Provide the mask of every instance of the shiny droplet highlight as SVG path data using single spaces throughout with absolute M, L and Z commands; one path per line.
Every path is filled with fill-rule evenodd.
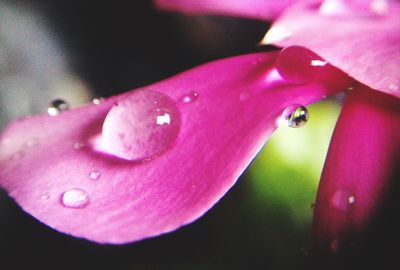
M 191 103 L 195 101 L 195 99 L 196 101 L 199 95 L 198 92 L 194 91 L 192 91 L 186 94 L 181 98 L 181 102 L 184 103 Z
M 65 101 L 61 99 L 56 99 L 52 101 L 51 101 L 47 110 L 48 114 L 51 116 L 55 116 L 64 111 L 68 110 L 69 108 L 69 104 Z
M 98 180 L 101 176 L 101 172 L 97 170 L 94 170 L 89 173 L 89 178 L 92 180 Z
M 108 113 L 103 125 L 102 136 L 100 143 L 96 148 L 107 153 L 126 160 L 143 160 L 160 154 L 168 149 L 175 141 L 179 133 L 181 121 L 180 113 L 176 102 L 167 95 L 157 91 L 147 90 L 140 90 L 132 93 L 117 102 Z
M 306 107 L 303 106 L 298 104 L 293 104 L 295 105 L 288 106 L 284 111 L 282 115 L 282 119 L 284 124 L 285 122 L 287 126 L 293 128 L 298 128 L 303 126 L 308 122 L 309 118 L 309 113 Z
M 291 46 L 285 48 L 281 50 L 276 60 L 276 68 L 280 75 L 284 79 L 289 83 L 294 84 L 304 84 L 309 83 L 315 80 L 324 78 L 326 75 L 332 68 L 329 64 L 317 55 L 311 51 L 303 47 L 299 46 Z
M 62 205 L 68 208 L 82 208 L 86 207 L 89 203 L 89 196 L 87 192 L 83 189 L 79 188 L 75 188 L 68 190 L 63 193 L 61 199 Z
M 332 206 L 336 209 L 343 211 L 346 211 L 350 209 L 356 202 L 356 197 L 349 192 L 344 190 L 337 190 L 332 196 L 330 201 Z
M 98 105 L 104 102 L 104 98 L 100 97 L 98 98 L 94 98 L 92 101 L 93 104 Z

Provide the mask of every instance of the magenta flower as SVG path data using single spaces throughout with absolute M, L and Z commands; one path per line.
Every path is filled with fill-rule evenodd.
M 396 162 L 400 149 L 398 137 L 400 133 L 400 79 L 398 75 L 400 60 L 400 4 L 396 2 L 368 1 L 368 7 L 362 1 L 354 1 L 347 7 L 339 0 L 319 1 L 236 1 L 214 0 L 202 1 L 158 0 L 158 6 L 188 12 L 208 12 L 250 17 L 260 19 L 278 19 L 267 34 L 266 41 L 287 48 L 279 52 L 258 53 L 228 58 L 203 65 L 161 82 L 73 110 L 62 110 L 63 103 L 58 103 L 49 111 L 50 115 L 40 115 L 13 122 L 0 136 L 0 184 L 27 212 L 58 231 L 102 243 L 128 243 L 172 231 L 199 218 L 221 198 L 235 182 L 283 119 L 294 127 L 306 118 L 301 107 L 348 89 L 341 115 L 334 133 L 322 177 L 316 204 L 314 224 L 315 245 L 336 249 L 344 238 L 362 233 L 376 213 L 396 173 Z

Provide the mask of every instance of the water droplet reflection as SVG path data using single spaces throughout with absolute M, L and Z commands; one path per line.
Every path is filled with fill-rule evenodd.
M 88 193 L 84 190 L 80 188 L 75 188 L 68 190 L 63 193 L 61 199 L 62 205 L 68 208 L 82 208 L 86 207 L 89 203 L 89 197 Z
M 133 93 L 118 101 L 118 105 L 114 105 L 108 114 L 104 122 L 102 136 L 100 143 L 95 148 L 118 157 L 128 160 L 142 160 L 159 154 L 170 147 L 177 137 L 180 129 L 180 114 L 176 102 L 166 95 L 157 91 L 143 90 L 133 92 Z
M 92 101 L 93 104 L 98 105 L 104 102 L 104 98 L 100 97 L 98 98 L 94 98 Z
M 68 110 L 69 108 L 69 104 L 65 101 L 61 99 L 56 99 L 52 101 L 51 102 L 47 110 L 48 114 L 51 116 L 55 116 L 64 111 Z
M 305 107 L 301 105 L 295 104 L 286 108 L 282 114 L 283 122 L 287 123 L 287 126 L 293 128 L 298 128 L 304 126 L 307 122 L 309 118 L 309 113 L 306 107 Z
M 317 55 L 311 51 L 303 47 L 299 46 L 291 46 L 285 48 L 281 50 L 276 60 L 276 69 L 279 73 L 281 77 L 291 84 L 304 84 L 309 83 L 317 79 L 321 79 L 328 74 L 332 67 L 325 61 Z
M 43 193 L 45 194 L 41 195 L 40 199 L 41 197 L 41 200 L 48 200 L 50 197 L 50 193 Z
M 92 180 L 98 180 L 101 176 L 101 175 L 100 171 L 96 170 L 94 170 L 89 173 L 89 178 Z
M 199 95 L 198 92 L 194 91 L 192 91 L 188 93 L 182 97 L 181 102 L 184 103 L 191 103 L 195 101 L 195 99 L 196 101 Z
M 356 202 L 356 197 L 348 192 L 348 191 L 343 190 L 339 190 L 335 192 L 331 198 L 331 205 L 335 208 L 339 210 L 346 211 L 348 211 L 352 205 L 353 206 Z

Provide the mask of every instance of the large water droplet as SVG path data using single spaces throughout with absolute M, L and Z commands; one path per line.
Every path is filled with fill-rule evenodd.
M 180 128 L 180 114 L 176 102 L 166 95 L 156 91 L 144 90 L 140 90 L 132 93 L 116 103 L 109 112 L 104 122 L 102 136 L 99 149 L 108 153 L 127 160 L 140 160 L 155 156 L 167 150 L 177 138 Z
M 309 118 L 309 113 L 306 107 L 303 106 L 298 104 L 294 104 L 294 105 L 289 106 L 283 111 L 282 115 L 282 119 L 284 123 L 287 123 L 287 126 L 293 128 L 298 128 L 304 126 L 307 122 Z
M 188 93 L 182 97 L 181 102 L 184 103 L 191 103 L 195 101 L 198 97 L 198 92 L 194 91 L 192 91 Z
M 317 55 L 311 51 L 303 47 L 299 46 L 291 46 L 285 48 L 281 50 L 276 60 L 276 68 L 280 75 L 287 81 L 292 84 L 304 84 L 309 83 L 317 79 L 324 78 L 328 72 L 332 70 L 332 66 L 325 61 Z
M 344 190 L 339 190 L 335 192 L 331 198 L 331 205 L 335 208 L 339 210 L 346 211 L 350 209 L 356 202 L 356 197 L 349 192 Z
M 101 172 L 97 170 L 94 170 L 89 173 L 89 178 L 92 180 L 98 180 L 101 176 Z
M 66 207 L 71 208 L 82 208 L 86 207 L 89 203 L 89 197 L 88 193 L 84 190 L 80 188 L 75 188 L 68 190 L 63 193 L 61 199 L 62 204 Z
M 51 102 L 47 110 L 49 115 L 51 116 L 55 116 L 59 114 L 61 112 L 69 109 L 69 104 L 65 101 L 61 99 L 56 99 L 52 101 Z

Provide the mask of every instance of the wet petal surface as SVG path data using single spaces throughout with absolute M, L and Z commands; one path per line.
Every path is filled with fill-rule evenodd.
M 388 5 L 384 12 L 380 12 L 377 6 L 366 15 L 364 6 L 356 8 L 364 11 L 342 10 L 335 6 L 327 8 L 328 3 L 345 1 L 325 1 L 323 5 L 312 4 L 305 2 L 299 3 L 287 9 L 283 14 L 274 24 L 265 37 L 263 43 L 271 43 L 279 46 L 300 45 L 308 48 L 322 57 L 331 64 L 337 67 L 359 81 L 375 89 L 400 97 L 400 79 L 399 75 L 400 59 L 400 21 L 398 17 L 400 13 L 400 3 L 395 1 L 388 1 Z
M 19 120 L 11 124 L 0 136 L 0 185 L 30 214 L 55 229 L 65 233 L 103 243 L 125 243 L 169 232 L 200 217 L 227 192 L 263 145 L 275 128 L 285 108 L 293 104 L 308 104 L 344 89 L 343 83 L 348 83 L 347 77 L 341 81 L 336 74 L 333 80 L 313 82 L 303 85 L 292 85 L 283 80 L 274 68 L 277 53 L 259 53 L 225 59 L 204 65 L 158 83 L 117 96 L 106 99 L 101 103 L 64 111 L 55 116 L 41 115 Z M 120 145 L 136 146 L 135 138 L 146 138 L 154 142 L 168 143 L 167 147 L 155 147 L 150 155 L 134 156 L 146 147 L 124 148 Z M 163 128 L 174 118 L 179 118 L 178 132 L 171 137 L 163 135 Z M 156 97 L 151 96 L 152 103 L 138 97 L 138 93 L 154 93 Z M 135 127 L 136 121 L 150 129 L 143 133 Z M 142 114 L 138 109 L 149 110 Z M 124 136 L 117 135 L 122 131 L 126 132 Z M 164 115 L 173 106 L 173 110 Z
M 391 183 L 398 180 L 399 174 L 398 168 L 399 164 L 398 159 L 400 152 L 400 101 L 392 96 L 376 92 L 364 86 L 360 86 L 350 93 L 345 103 L 334 132 L 321 180 L 317 198 L 314 220 L 314 233 L 317 252 L 336 251 L 343 246 L 350 245 L 352 240 L 356 240 L 360 233 L 363 233 L 377 213 L 378 207 L 384 202 Z

